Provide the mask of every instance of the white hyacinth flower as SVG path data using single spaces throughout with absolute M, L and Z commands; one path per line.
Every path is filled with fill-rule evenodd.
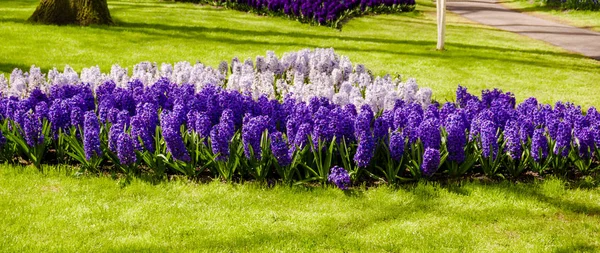
M 172 76 L 173 70 L 173 66 L 170 64 L 166 63 L 162 63 L 161 66 L 160 76 L 170 78 Z
M 4 74 L 0 74 L 0 96 L 7 96 L 9 92 L 9 89 L 8 82 L 5 77 Z
M 53 67 L 45 76 L 35 65 L 27 72 L 17 69 L 12 72 L 8 81 L 1 76 L 0 81 L 0 89 L 3 95 L 27 96 L 30 91 L 39 87 L 44 92 L 50 91 L 49 85 L 59 85 L 89 83 L 95 90 L 106 81 L 114 81 L 118 87 L 128 88 L 131 80 L 138 79 L 146 86 L 152 85 L 161 78 L 166 78 L 178 85 L 189 84 L 198 92 L 208 85 L 213 85 L 250 95 L 255 99 L 263 95 L 272 99 L 290 96 L 306 103 L 313 97 L 324 97 L 341 106 L 351 103 L 358 107 L 368 103 L 375 111 L 392 109 L 398 99 L 408 102 L 419 102 L 424 108 L 431 103 L 432 91 L 426 88 L 420 89 L 414 79 L 409 79 L 403 84 L 399 78 L 388 75 L 377 77 L 362 64 L 353 64 L 347 56 L 338 56 L 332 48 L 318 48 L 313 50 L 305 49 L 295 52 L 287 52 L 280 58 L 272 51 L 268 51 L 266 56 L 257 56 L 254 60 L 250 58 L 242 62 L 236 57 L 231 60 L 231 66 L 226 61 L 222 61 L 217 69 L 200 63 L 192 64 L 186 61 L 178 62 L 174 64 L 162 63 L 159 70 L 157 63 L 141 62 L 135 65 L 130 77 L 127 68 L 123 68 L 116 64 L 111 67 L 110 73 L 105 74 L 96 66 L 82 69 L 80 75 L 67 65 L 62 73 Z
M 95 66 L 90 68 L 85 68 L 82 70 L 81 77 L 81 82 L 91 85 L 93 91 L 94 90 L 95 90 L 106 81 L 110 80 L 110 76 L 102 73 L 99 67 Z
M 417 102 L 421 104 L 423 108 L 427 108 L 431 103 L 432 91 L 430 88 L 420 88 L 416 95 Z
M 111 71 L 109 76 L 112 81 L 114 81 L 117 86 L 121 87 L 125 86 L 127 82 L 129 82 L 130 79 L 128 75 L 128 70 L 129 69 L 120 67 L 117 63 L 111 66 Z
M 40 68 L 35 66 L 36 65 L 32 65 L 30 69 L 29 73 L 27 77 L 27 83 L 29 92 L 37 88 L 43 89 L 46 85 L 46 81 L 45 74 L 42 73 Z
M 22 76 L 15 76 L 13 80 L 11 77 L 9 96 L 21 97 L 25 96 L 27 92 L 27 88 L 26 79 Z
M 72 68 L 68 65 L 66 65 L 62 74 L 63 78 L 64 81 L 65 79 L 65 84 L 70 84 L 72 85 L 80 83 L 80 79 L 78 73 Z

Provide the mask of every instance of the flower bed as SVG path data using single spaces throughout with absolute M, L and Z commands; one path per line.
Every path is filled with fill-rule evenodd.
M 532 97 L 517 105 L 514 95 L 497 90 L 484 90 L 479 98 L 458 87 L 455 102 L 439 103 L 430 101 L 431 90 L 418 88 L 413 81 L 402 83 L 389 77 L 372 77 L 363 65 L 356 65 L 328 50 L 319 49 L 314 51 L 305 50 L 284 55 L 281 60 L 271 53 L 266 57 L 257 57 L 255 62 L 232 60 L 231 75 L 225 62 L 217 70 L 199 64 L 179 63 L 172 67 L 164 64 L 159 71 L 155 64 L 143 63 L 136 66 L 131 77 L 120 67 L 114 65 L 110 74 L 102 74 L 97 67 L 85 70 L 80 76 L 68 67 L 62 74 L 52 69 L 47 78 L 34 68 L 28 73 L 13 71 L 9 88 L 1 77 L 4 97 L 0 100 L 2 161 L 17 162 L 24 159 L 39 167 L 43 163 L 72 163 L 89 172 L 113 171 L 129 175 L 152 174 L 160 177 L 175 174 L 196 178 L 206 176 L 230 181 L 251 179 L 259 181 L 280 180 L 286 184 L 330 181 L 342 188 L 361 182 L 378 180 L 393 184 L 420 178 L 457 177 L 482 173 L 490 177 L 517 178 L 527 171 L 541 175 L 589 175 L 597 171 L 600 152 L 600 115 L 593 106 L 584 113 L 579 106 L 570 103 L 540 104 Z
M 348 0 L 344 1 L 338 0 L 175 0 L 182 2 L 190 2 L 214 5 L 244 11 L 254 12 L 262 15 L 283 16 L 306 23 L 329 26 L 335 28 L 341 28 L 343 21 L 351 17 L 371 14 L 390 13 L 394 13 L 413 10 L 415 5 L 415 0 Z

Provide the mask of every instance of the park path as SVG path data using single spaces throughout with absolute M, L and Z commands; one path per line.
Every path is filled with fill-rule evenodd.
M 547 20 L 521 13 L 507 8 L 493 0 L 448 0 L 447 5 L 447 9 L 466 18 L 479 23 L 499 28 L 500 29 L 517 33 L 536 39 L 541 40 L 570 51 L 579 53 L 600 61 L 600 33 Z

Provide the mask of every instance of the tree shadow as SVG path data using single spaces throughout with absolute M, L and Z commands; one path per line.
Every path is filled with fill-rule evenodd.
M 547 204 L 557 209 L 568 212 L 590 216 L 600 216 L 600 203 L 583 202 L 568 200 L 558 197 L 554 197 L 544 194 L 542 189 L 537 185 L 530 184 L 516 185 L 507 185 L 508 183 L 504 183 L 502 184 L 484 186 L 503 192 L 505 194 L 509 194 L 521 199 L 527 199 Z
M 34 24 L 29 22 L 25 19 L 11 18 L 0 17 L 0 22 L 6 22 L 15 23 L 30 24 Z
M 282 242 L 301 245 L 306 245 L 302 240 L 309 238 L 322 238 L 311 242 L 317 244 L 324 242 L 320 239 L 343 237 L 347 233 L 359 234 L 380 228 L 385 224 L 406 222 L 419 223 L 423 226 L 422 229 L 436 229 L 434 222 L 430 225 L 424 223 L 423 217 L 428 217 L 435 221 L 437 217 L 457 219 L 457 222 L 493 224 L 506 218 L 517 219 L 536 216 L 534 211 L 525 206 L 515 206 L 507 205 L 500 208 L 483 209 L 474 211 L 468 208 L 464 210 L 460 209 L 452 210 L 449 218 L 444 199 L 437 192 L 445 188 L 440 186 L 419 183 L 412 186 L 398 189 L 414 197 L 404 201 L 400 201 L 364 203 L 359 205 L 367 215 L 361 215 L 359 220 L 352 215 L 333 218 L 329 215 L 316 216 L 316 223 L 334 227 L 334 234 L 329 234 L 332 230 L 324 231 L 317 228 L 309 228 L 301 226 L 286 230 L 277 229 L 251 228 L 244 230 L 245 234 L 229 236 L 202 238 L 202 242 L 196 242 L 203 247 L 214 250 L 231 251 L 241 248 L 252 251 L 259 251 L 263 245 L 256 243 L 257 241 L 276 244 Z M 499 190 L 503 193 L 509 195 L 514 195 L 519 198 L 538 200 L 539 196 L 528 196 L 532 191 L 524 191 L 513 185 L 482 185 L 477 187 Z M 570 252 L 578 250 L 599 250 L 600 248 L 592 244 L 581 243 L 570 245 L 556 245 L 555 252 Z M 256 214 L 267 227 L 278 227 L 277 223 L 288 224 L 293 217 L 287 217 L 282 220 L 273 217 Z M 383 249 L 391 246 L 384 237 L 382 241 L 367 241 L 357 242 L 366 248 L 375 249 Z M 541 200 L 556 204 L 563 210 L 579 213 L 579 207 L 568 204 L 555 202 L 552 198 L 542 198 Z M 465 234 L 465 243 L 475 242 L 474 238 Z M 180 231 L 177 233 L 198 233 L 195 227 L 188 231 Z M 460 186 L 452 186 L 455 191 L 462 191 Z M 469 193 L 462 195 L 468 202 Z M 349 194 L 348 198 L 355 198 L 354 194 Z M 349 204 L 347 208 L 352 208 L 355 204 Z M 310 206 L 301 207 L 312 210 Z M 597 208 L 588 206 L 587 210 Z M 364 209 L 364 205 L 368 206 L 368 210 Z M 514 215 L 508 217 L 509 212 Z M 232 209 L 224 212 L 233 212 Z M 369 202 L 368 198 L 363 200 Z
M 582 252 L 595 252 L 599 250 L 598 246 L 588 243 L 582 243 L 580 242 L 573 245 L 564 246 L 553 250 L 554 253 L 563 253 Z
M 292 31 L 288 32 L 284 32 L 271 30 L 250 30 L 233 28 L 211 27 L 195 25 L 196 26 L 185 26 L 162 24 L 154 24 L 130 22 L 121 22 L 116 26 L 112 27 L 104 26 L 98 26 L 93 28 L 112 30 L 124 30 L 140 32 L 152 36 L 166 36 L 187 39 L 202 39 L 213 40 L 231 43 L 263 44 L 267 43 L 282 46 L 295 46 L 316 47 L 320 46 L 315 43 L 281 42 L 244 40 L 225 38 L 221 36 L 217 39 L 211 38 L 206 34 L 222 33 L 240 35 L 246 37 L 258 38 L 269 37 L 288 37 L 292 39 L 284 41 L 296 41 L 299 39 L 342 40 L 346 42 L 360 42 L 386 44 L 399 44 L 431 47 L 435 47 L 436 41 L 427 41 L 400 39 L 393 39 L 349 36 L 339 33 L 336 36 L 323 34 L 316 34 Z M 500 47 L 483 45 L 476 45 L 451 42 L 446 42 L 447 47 L 454 47 L 463 49 L 480 50 L 487 50 L 499 52 L 515 52 L 540 55 L 549 55 L 581 59 L 585 59 L 586 57 L 576 54 L 549 51 L 533 49 L 517 49 Z M 400 53 L 396 51 L 387 51 L 383 53 Z M 356 50 L 356 47 L 349 50 Z
M 31 66 L 29 66 L 24 64 L 10 63 L 6 63 L 0 62 L 0 72 L 4 72 L 10 75 L 14 69 L 18 68 L 25 72 L 30 70 Z M 46 73 L 50 70 L 48 69 L 41 68 L 39 69 L 43 72 L 41 73 Z M 8 76 L 4 76 L 8 79 L 10 77 Z

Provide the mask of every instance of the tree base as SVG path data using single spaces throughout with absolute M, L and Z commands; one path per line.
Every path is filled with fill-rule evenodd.
M 41 0 L 41 1 L 36 10 L 28 20 L 35 23 L 50 24 L 62 25 L 71 24 L 76 24 L 84 26 L 93 24 L 108 25 L 114 24 L 113 23 L 106 0 Z

